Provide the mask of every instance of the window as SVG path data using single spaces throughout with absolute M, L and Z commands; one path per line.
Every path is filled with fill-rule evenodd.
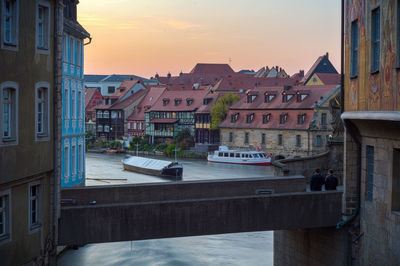
M 82 143 L 79 143 L 78 146 L 78 167 L 79 177 L 82 178 L 83 168 L 83 157 L 84 159 L 83 152 Z
M 108 126 L 110 125 L 105 125 L 104 128 L 104 132 L 109 132 L 110 127 Z
M 231 123 L 235 123 L 238 119 L 239 117 L 239 113 L 234 113 L 236 114 L 231 115 Z
M 97 118 L 102 118 L 102 111 L 97 111 Z
M 1 0 L 2 4 L 1 11 L 2 9 L 1 17 L 2 21 L 1 26 L 1 48 L 6 49 L 12 50 L 16 51 L 18 46 L 18 20 L 19 22 L 18 15 L 18 2 L 20 1 L 14 0 Z
M 366 174 L 367 178 L 366 187 L 366 200 L 368 201 L 372 201 L 373 199 L 373 191 L 374 179 L 373 181 L 374 173 L 374 147 L 372 146 L 367 145 L 366 148 L 366 163 L 367 169 Z
M 74 142 L 74 140 L 71 146 L 71 175 L 73 180 L 75 180 L 76 172 L 76 146 Z
M 392 167 L 393 165 L 392 172 L 392 211 L 395 211 L 399 212 L 400 210 L 400 149 L 394 149 L 393 152 L 393 156 Z
M 108 86 L 108 93 L 110 94 L 115 92 L 115 86 Z
M 35 123 L 36 121 L 36 140 L 40 140 L 38 139 L 49 136 L 49 124 L 50 126 L 49 110 L 50 106 L 49 101 L 49 84 L 46 82 L 40 82 L 36 84 L 36 111 Z M 46 138 L 42 140 L 49 140 Z
M 175 106 L 178 106 L 181 102 L 183 100 L 179 99 L 176 99 L 174 100 Z
M 372 11 L 372 19 L 371 32 L 372 36 L 371 41 L 372 45 L 371 52 L 371 73 L 379 71 L 380 57 L 380 8 L 378 7 Z
M 296 145 L 297 147 L 301 147 L 301 135 L 296 135 Z
M 66 141 L 64 144 L 64 162 L 63 160 L 64 166 L 64 182 L 66 185 L 69 181 L 69 160 L 69 142 Z
M 78 91 L 77 106 L 77 112 L 78 116 L 77 114 L 78 118 L 80 118 L 81 120 L 82 116 L 81 109 L 82 105 L 82 101 L 81 96 L 82 98 L 82 92 L 80 91 Z
M 41 200 L 41 189 L 39 181 L 37 181 L 29 184 L 29 229 L 30 233 L 36 232 L 40 227 L 41 225 L 41 208 L 40 204 Z
M 247 95 L 247 103 L 251 103 L 255 100 L 257 96 L 255 95 Z
M 351 27 L 351 65 L 350 69 L 351 71 L 350 76 L 353 77 L 357 76 L 358 72 L 358 21 L 356 20 L 352 22 Z
M 18 102 L 18 85 L 14 82 L 5 82 L 0 85 L 0 102 L 1 106 L 0 113 L 0 128 L 1 132 L 0 137 L 0 145 L 3 144 L 5 145 L 10 144 L 17 144 L 18 128 L 18 110 L 17 106 Z
M 322 113 L 321 116 L 321 125 L 327 125 L 327 118 L 326 120 L 327 114 L 326 113 Z
M 283 145 L 283 136 L 284 135 L 280 134 L 278 136 L 278 145 Z
M 74 41 L 72 37 L 69 37 L 69 63 L 72 64 L 74 63 Z
M 251 123 L 254 119 L 254 113 L 250 114 L 248 114 L 247 117 L 247 123 Z
M 111 118 L 115 119 L 115 117 L 116 119 L 118 115 L 116 111 L 111 111 Z
M 76 43 L 76 49 L 75 47 L 76 55 L 76 64 L 77 66 L 81 66 L 81 42 L 80 40 L 76 40 L 75 45 Z
M 103 126 L 102 125 L 98 125 L 97 131 L 99 132 L 103 132 Z
M 49 12 L 50 8 L 49 3 L 42 1 L 40 1 L 38 7 L 37 5 L 36 24 L 36 46 L 38 50 L 36 51 L 41 51 L 50 49 L 49 48 L 49 30 L 50 21 Z
M 261 144 L 265 144 L 265 133 L 262 133 L 261 136 Z
M 322 140 L 321 135 L 317 135 L 316 138 L 316 145 L 317 147 L 321 147 L 322 145 Z
M 163 99 L 163 106 L 165 106 L 169 103 L 169 99 Z
M 103 118 L 107 118 L 108 120 L 109 116 L 109 111 L 104 111 L 103 114 Z
M 280 124 L 286 124 L 284 123 L 288 120 L 287 119 L 288 114 L 286 113 L 284 113 L 280 115 Z
M 248 144 L 249 142 L 249 133 L 245 133 L 245 144 Z
M 6 190 L 4 191 L 0 191 L 0 245 L 8 242 L 11 241 L 11 192 L 10 190 Z
M 263 115 L 263 124 L 267 124 L 270 120 L 271 114 L 266 114 L 268 115 Z
M 189 99 L 185 100 L 187 101 L 187 106 L 189 106 L 193 103 L 193 99 Z
M 229 142 L 233 142 L 233 132 L 229 132 Z
M 283 93 L 283 95 L 282 102 L 286 103 L 286 102 L 290 101 L 290 99 L 294 96 L 291 94 Z
M 274 99 L 275 95 L 276 94 L 270 94 L 266 93 L 265 96 L 265 103 L 269 103 L 270 102 Z
M 299 116 L 298 114 L 298 119 L 297 123 L 300 124 L 304 124 L 305 118 L 306 115 L 304 114 L 300 114 Z
M 308 97 L 309 94 L 303 93 L 298 92 L 297 94 L 297 98 L 296 100 L 297 102 L 301 102 L 305 100 L 304 99 Z
M 76 95 L 75 90 L 72 90 L 71 99 L 71 109 L 72 107 L 71 117 L 72 119 L 76 119 Z
M 67 119 L 68 121 L 70 117 L 70 113 L 69 98 L 70 98 L 68 86 L 69 86 L 67 79 L 66 81 L 65 79 L 64 84 L 64 107 L 64 117 L 67 124 Z

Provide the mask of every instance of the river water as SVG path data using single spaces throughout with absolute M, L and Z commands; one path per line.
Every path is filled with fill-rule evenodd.
M 273 265 L 273 231 L 257 232 L 217 235 L 175 238 L 95 244 L 87 245 L 76 250 L 66 250 L 58 257 L 58 265 L 64 266 L 89 265 L 178 265 Z M 121 162 L 123 155 L 96 154 L 86 154 L 86 185 L 102 185 L 136 183 L 166 182 L 166 180 L 156 177 L 124 171 Z M 250 166 L 209 163 L 203 160 L 186 160 L 179 160 L 183 165 L 183 181 L 192 180 L 220 179 L 229 178 L 244 178 L 268 176 L 272 176 L 272 170 L 266 166 Z

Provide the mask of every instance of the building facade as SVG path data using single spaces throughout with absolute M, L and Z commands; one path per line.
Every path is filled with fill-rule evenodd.
M 64 0 L 64 29 L 63 38 L 62 89 L 63 93 L 62 98 L 62 159 L 62 170 L 61 187 L 69 187 L 84 184 L 85 176 L 85 91 L 83 81 L 83 47 L 85 38 L 90 38 L 89 34 L 77 21 L 77 1 L 73 0 Z
M 0 265 L 24 265 L 30 263 L 40 264 L 51 257 L 54 253 L 55 238 L 57 223 L 57 215 L 54 211 L 57 207 L 57 178 L 54 171 L 55 167 L 55 137 L 54 133 L 56 108 L 56 104 L 53 99 L 56 94 L 55 67 L 57 60 L 56 51 L 60 51 L 55 42 L 56 25 L 62 22 L 61 10 L 61 1 L 0 0 L 0 7 L 1 20 L 0 25 L 0 133 Z
M 263 88 L 257 88 L 250 90 L 235 104 L 231 106 L 226 118 L 220 125 L 221 144 L 234 149 L 244 149 L 259 148 L 277 158 L 290 158 L 314 155 L 326 151 L 329 138 L 332 133 L 331 120 L 331 115 L 329 111 L 329 100 L 339 93 L 339 86 L 330 85 L 328 86 L 319 86 L 312 89 L 306 86 Z
M 358 211 L 360 227 L 358 232 L 363 235 L 355 247 L 358 251 L 357 261 L 362 265 L 372 264 L 377 265 L 398 265 L 400 261 L 400 147 L 400 70 L 400 2 L 386 0 L 374 1 L 367 0 L 363 1 L 346 1 L 345 24 L 345 85 L 344 112 L 342 116 L 346 127 L 344 165 L 346 181 L 344 199 L 346 203 L 344 212 L 350 216 Z

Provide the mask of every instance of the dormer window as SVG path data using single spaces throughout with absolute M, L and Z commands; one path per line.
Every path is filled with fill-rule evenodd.
M 165 98 L 164 100 L 163 98 L 163 106 L 165 106 L 169 103 L 169 99 Z
M 203 101 L 203 105 L 205 105 L 209 104 L 212 100 L 212 98 L 204 98 Z
M 236 114 L 231 115 L 231 123 L 235 123 L 238 119 L 239 117 L 239 113 L 234 113 Z
M 280 116 L 280 124 L 285 124 L 287 120 L 288 114 L 286 113 L 282 113 Z
M 251 103 L 256 99 L 257 95 L 252 95 L 248 94 L 247 97 L 247 103 Z
M 305 99 L 306 99 L 309 94 L 310 93 L 302 92 L 298 91 L 296 94 L 296 100 L 297 102 L 301 102 Z
M 175 98 L 174 103 L 175 101 L 175 106 L 178 106 L 182 101 L 183 100 L 179 98 Z
M 286 103 L 286 102 L 290 101 L 290 100 L 293 96 L 294 95 L 290 94 L 283 93 L 283 95 L 282 102 Z
M 247 117 L 247 123 L 251 123 L 254 119 L 254 113 L 250 113 L 252 114 L 248 114 Z
M 263 115 L 263 124 L 267 124 L 270 120 L 271 116 L 270 112 L 269 114 Z
M 299 114 L 298 117 L 298 124 L 304 124 L 306 116 L 306 114 Z
M 186 98 L 187 106 L 189 106 L 193 103 L 193 99 L 192 98 L 188 98 L 187 100 Z
M 271 94 L 267 93 L 265 95 L 265 103 L 269 103 L 270 102 L 275 98 L 275 94 Z

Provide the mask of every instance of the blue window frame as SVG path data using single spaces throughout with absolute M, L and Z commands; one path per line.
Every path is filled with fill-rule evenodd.
M 371 72 L 378 72 L 379 70 L 380 58 L 380 8 L 378 7 L 372 11 L 372 39 L 371 60 Z
M 322 140 L 321 135 L 317 135 L 316 138 L 316 145 L 317 147 L 321 147 L 322 143 Z
M 374 179 L 373 181 L 374 173 L 374 147 L 372 146 L 367 145 L 366 148 L 366 157 L 367 175 L 366 194 L 366 200 L 368 201 L 372 201 L 373 199 L 373 189 Z
M 249 142 L 249 133 L 245 133 L 245 144 L 248 144 Z
M 297 147 L 301 147 L 301 135 L 296 135 L 296 145 Z
M 351 77 L 353 77 L 357 76 L 358 72 L 358 21 L 356 20 L 352 22 L 351 29 L 351 74 L 350 72 Z

